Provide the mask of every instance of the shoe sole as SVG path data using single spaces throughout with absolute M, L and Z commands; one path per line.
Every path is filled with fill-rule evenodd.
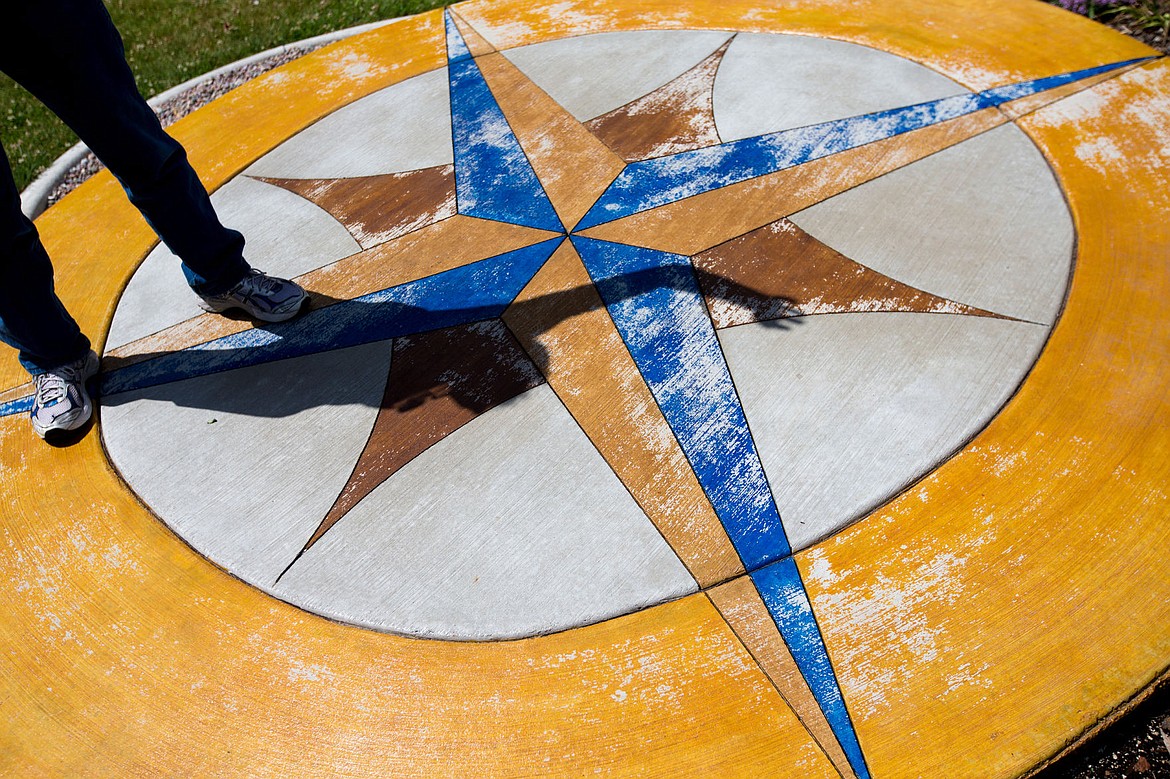
M 83 430 L 92 418 L 92 408 L 90 415 L 86 417 L 84 421 L 76 427 L 67 429 L 57 428 L 48 431 L 41 437 L 45 442 L 51 446 L 57 447 L 65 445 L 79 439 Z
M 234 310 L 242 311 L 250 317 L 257 320 L 269 323 L 277 323 L 287 321 L 296 317 L 305 307 L 309 297 L 305 295 L 296 307 L 287 312 L 270 314 L 252 311 L 244 306 L 232 303 L 228 304 L 215 304 L 201 298 L 197 300 L 198 305 L 205 311 L 220 314 Z

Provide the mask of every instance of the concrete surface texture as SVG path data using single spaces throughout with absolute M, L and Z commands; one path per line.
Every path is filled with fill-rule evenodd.
M 1152 50 L 1036 2 L 994 0 L 976 19 L 964 4 L 818 1 L 782 8 L 699 2 L 679 7 L 627 2 L 465 3 L 343 40 L 258 78 L 175 125 L 225 222 L 245 233 L 253 265 L 300 280 L 315 296 L 308 314 L 277 326 L 199 313 L 176 265 L 104 173 L 53 207 L 37 223 L 57 261 L 60 293 L 104 350 L 98 431 L 59 451 L 34 442 L 21 415 L 29 390 L 13 359 L 0 363 L 0 491 L 13 519 L 5 525 L 6 768 L 23 773 L 184 771 L 259 774 L 486 775 L 1017 776 L 1038 766 L 1165 674 L 1170 656 L 1170 593 L 1158 550 L 1165 548 L 1167 286 L 1170 66 Z

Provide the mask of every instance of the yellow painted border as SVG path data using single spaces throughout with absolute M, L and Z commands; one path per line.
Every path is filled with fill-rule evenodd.
M 1164 58 L 1025 118 L 1019 123 L 1047 155 L 1066 189 L 1078 234 L 1077 266 L 1066 308 L 1034 370 L 1015 398 L 971 444 L 909 493 L 861 523 L 798 558 L 848 699 L 863 722 L 862 739 L 873 766 L 891 765 L 888 775 L 1011 775 L 1043 760 L 1170 668 L 1170 578 L 1164 557 L 1170 545 L 1170 439 L 1167 373 L 1170 361 L 1170 191 L 1170 61 Z M 913 768 L 893 769 L 904 760 L 916 722 L 931 722 L 931 732 L 915 735 Z
M 108 465 L 95 435 L 64 451 L 33 441 L 23 418 L 0 419 L 1 542 L 0 692 L 7 723 L 0 740 L 0 769 L 19 775 L 155 775 L 169 765 L 182 774 L 514 775 L 524 773 L 828 776 L 833 771 L 702 594 L 588 628 L 513 643 L 453 644 L 379 635 L 307 615 L 231 578 L 185 546 L 142 508 Z M 1167 401 L 1169 256 L 1170 66 L 1163 59 L 1022 120 L 1067 189 L 1079 236 L 1077 269 L 1066 311 L 1022 391 L 971 445 L 901 499 L 799 558 L 874 776 L 1011 776 L 1042 760 L 1165 670 L 1170 656 L 1170 584 L 1160 552 L 1167 547 Z M 957 0 L 808 1 L 759 9 L 742 2 L 559 2 L 553 12 L 510 2 L 465 3 L 460 13 L 501 48 L 588 31 L 678 27 L 794 32 L 850 40 L 907 56 L 977 89 L 1149 54 L 1142 46 L 1033 0 L 990 0 L 975 7 Z M 312 121 L 370 92 L 443 64 L 442 20 L 433 12 L 339 43 L 256 80 L 174 126 L 211 190 Z M 56 262 L 61 293 L 88 332 L 103 340 L 118 292 L 155 240 L 106 175 L 83 186 L 37 222 Z M 24 380 L 6 355 L 0 387 Z

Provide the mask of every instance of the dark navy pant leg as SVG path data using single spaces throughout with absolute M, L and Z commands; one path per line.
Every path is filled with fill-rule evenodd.
M 21 364 L 34 375 L 76 360 L 88 351 L 90 344 L 54 293 L 53 268 L 34 226 L 21 211 L 19 195 L 14 184 L 7 156 L 0 144 L 0 339 L 19 350 Z
M 202 184 L 188 163 L 184 149 L 162 129 L 156 117 L 139 93 L 124 56 L 122 42 L 101 0 L 37 0 L 6 9 L 4 26 L 0 33 L 0 69 L 15 79 L 63 119 L 114 174 L 165 244 L 182 260 L 184 273 L 197 292 L 218 293 L 232 286 L 247 274 L 242 235 L 221 225 Z

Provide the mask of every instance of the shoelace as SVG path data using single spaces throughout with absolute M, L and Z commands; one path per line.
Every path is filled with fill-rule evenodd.
M 57 403 L 66 396 L 69 385 L 80 381 L 80 369 L 69 367 L 63 367 L 51 372 L 39 375 L 34 378 L 34 384 L 36 388 L 36 397 L 42 401 L 42 405 L 51 405 Z
M 261 294 L 274 294 L 281 286 L 280 281 L 266 275 L 261 271 L 257 269 L 252 269 L 249 276 L 244 280 L 253 290 L 257 291 Z

